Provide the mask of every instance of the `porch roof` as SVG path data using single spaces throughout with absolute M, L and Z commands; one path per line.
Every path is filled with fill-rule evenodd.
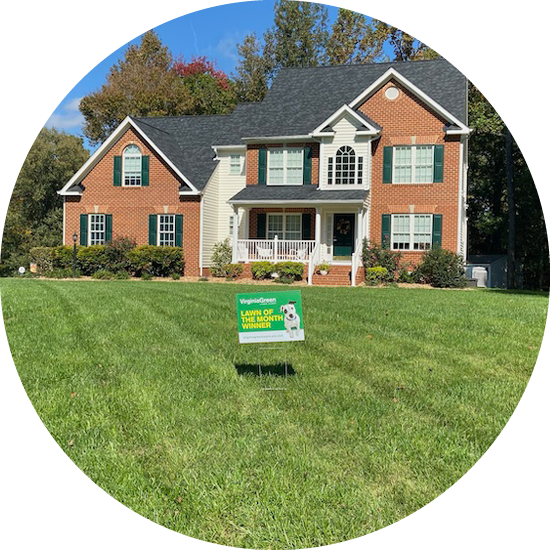
M 325 204 L 334 203 L 362 203 L 365 199 L 368 192 L 364 189 L 327 189 L 320 190 L 318 186 L 310 185 L 298 185 L 294 186 L 286 185 L 277 186 L 261 185 L 250 185 L 241 190 L 228 201 L 230 204 L 291 203 L 310 203 L 308 204 L 321 203 Z

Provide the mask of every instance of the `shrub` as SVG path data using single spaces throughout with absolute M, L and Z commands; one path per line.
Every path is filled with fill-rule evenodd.
M 51 272 L 54 268 L 54 260 L 53 249 L 50 247 L 35 247 L 30 249 L 30 258 L 31 262 L 36 263 L 38 273 L 44 273 Z
M 108 280 L 112 279 L 115 275 L 111 271 L 107 270 L 99 270 L 95 272 L 90 276 L 94 279 L 103 280 Z
M 264 279 L 269 278 L 274 271 L 275 267 L 273 263 L 269 262 L 256 262 L 252 264 L 251 269 L 252 275 L 254 279 Z
M 53 253 L 54 268 L 72 268 L 73 260 L 73 246 L 60 245 L 55 247 L 52 249 Z M 78 259 L 78 251 L 84 247 L 77 246 L 77 267 L 79 266 Z
M 72 278 L 72 268 L 55 268 L 47 273 L 46 272 L 47 277 L 59 279 Z M 76 278 L 80 277 L 80 272 L 76 270 Z
M 273 281 L 276 283 L 285 284 L 291 284 L 295 282 L 295 279 L 291 276 L 287 275 L 283 275 Z
M 105 245 L 106 267 L 109 270 L 116 272 L 124 270 L 128 272 L 130 265 L 127 255 L 128 252 L 136 247 L 136 240 L 128 237 L 117 237 Z
M 225 267 L 226 275 L 227 273 L 226 278 L 229 278 L 234 279 L 240 276 L 243 272 L 244 265 L 240 264 L 227 264 Z
M 137 276 L 147 273 L 153 276 L 166 277 L 173 273 L 182 273 L 184 268 L 184 257 L 183 250 L 178 247 L 143 245 L 127 251 L 126 256 L 128 263 L 128 269 Z
M 398 278 L 398 282 L 403 283 L 411 283 L 416 282 L 414 275 L 413 277 L 413 272 L 409 272 L 407 268 L 402 267 L 399 269 Z
M 90 275 L 100 270 L 104 270 L 106 266 L 106 260 L 105 245 L 91 245 L 93 246 L 83 247 L 78 251 L 77 256 L 79 266 L 83 274 Z
M 126 271 L 118 271 L 114 274 L 114 278 L 118 280 L 126 280 L 130 279 L 130 274 Z
M 391 281 L 395 279 L 395 274 L 399 271 L 402 255 L 400 252 L 396 252 L 386 248 L 381 247 L 375 243 L 370 243 L 365 239 L 363 242 L 362 259 L 365 269 L 373 267 L 384 267 L 388 272 L 391 277 Z
M 279 275 L 279 278 L 289 277 L 294 281 L 302 280 L 303 276 L 304 268 L 304 264 L 299 262 L 282 262 L 275 264 L 274 269 Z
M 373 286 L 393 281 L 393 275 L 391 275 L 385 267 L 379 266 L 374 267 L 370 267 L 366 268 L 365 277 L 365 283 L 370 286 Z
M 439 288 L 461 288 L 467 285 L 467 281 L 465 275 L 463 258 L 454 252 L 444 249 L 438 246 L 435 246 L 423 254 L 421 264 L 417 267 L 415 276 L 419 277 L 421 281 Z
M 208 282 L 209 278 L 208 280 L 208 277 L 201 277 L 197 280 L 199 280 L 199 282 Z
M 147 272 L 143 272 L 141 275 L 141 279 L 144 280 L 148 280 L 146 281 L 152 280 L 152 276 L 151 274 Z
M 170 275 L 173 280 L 178 280 L 182 277 L 181 276 L 179 273 L 175 272 Z
M 215 244 L 212 249 L 211 272 L 214 277 L 224 277 L 228 276 L 226 266 L 231 265 L 232 259 L 232 248 L 228 238 Z

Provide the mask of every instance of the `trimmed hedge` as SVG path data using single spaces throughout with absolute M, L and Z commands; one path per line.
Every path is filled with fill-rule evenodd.
M 365 285 L 373 286 L 393 281 L 393 275 L 389 273 L 385 267 L 379 266 L 374 267 L 370 267 L 366 268 L 365 277 Z
M 423 282 L 438 288 L 462 288 L 466 286 L 467 282 L 465 275 L 465 267 L 463 258 L 454 252 L 444 249 L 438 246 L 435 246 L 423 254 L 421 264 L 415 269 L 415 276 Z
M 251 265 L 251 271 L 253 278 L 259 280 L 263 279 L 270 278 L 272 273 L 275 271 L 275 267 L 273 263 L 264 261 L 265 262 L 256 262 Z
M 157 277 L 167 277 L 174 273 L 182 273 L 184 269 L 184 254 L 182 249 L 178 247 L 144 245 L 131 249 L 125 254 L 129 262 L 129 270 L 136 276 L 140 276 L 145 273 Z
M 77 253 L 77 259 L 81 272 L 85 275 L 91 275 L 97 271 L 106 269 L 107 257 L 105 249 L 105 245 L 93 245 L 86 247 L 82 247 Z
M 302 280 L 304 271 L 304 264 L 299 262 L 292 262 L 282 262 L 275 264 L 275 271 L 279 274 L 280 278 L 289 279 L 296 281 Z

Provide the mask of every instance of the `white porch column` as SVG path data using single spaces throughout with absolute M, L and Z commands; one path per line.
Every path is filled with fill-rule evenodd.
M 233 223 L 233 232 L 232 255 L 232 263 L 238 263 L 238 241 L 239 225 L 239 221 L 238 206 L 234 206 Z
M 315 216 L 315 246 L 319 245 L 320 244 L 321 234 L 321 208 L 316 206 L 315 211 L 316 211 Z

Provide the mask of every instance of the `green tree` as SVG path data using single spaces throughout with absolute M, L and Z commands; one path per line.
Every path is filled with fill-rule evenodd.
M 334 65 L 360 63 L 365 61 L 365 55 L 362 47 L 368 27 L 366 17 L 363 15 L 347 9 L 339 8 L 337 18 L 332 27 L 332 32 L 328 41 L 327 50 L 328 61 L 330 65 Z
M 26 256 L 31 246 L 53 246 L 62 243 L 62 198 L 56 193 L 89 158 L 89 151 L 84 148 L 82 139 L 57 130 L 43 128 L 32 146 L 17 179 L 8 209 L 2 242 L 2 265 L 11 269 L 26 262 Z
M 236 70 L 234 77 L 236 93 L 240 101 L 249 102 L 257 102 L 262 100 L 266 95 L 273 73 L 273 57 L 268 45 L 261 44 L 256 34 L 253 33 L 246 36 L 243 42 L 237 46 L 238 52 L 240 58 Z
M 111 67 L 106 82 L 99 91 L 90 94 L 81 99 L 80 110 L 85 117 L 84 133 L 91 143 L 97 144 L 103 141 L 127 115 L 138 116 L 184 115 L 192 105 L 191 92 L 183 85 L 183 81 L 172 68 L 173 60 L 168 48 L 164 46 L 154 31 L 149 31 L 142 36 L 140 45 L 132 45 L 126 50 L 124 59 Z

